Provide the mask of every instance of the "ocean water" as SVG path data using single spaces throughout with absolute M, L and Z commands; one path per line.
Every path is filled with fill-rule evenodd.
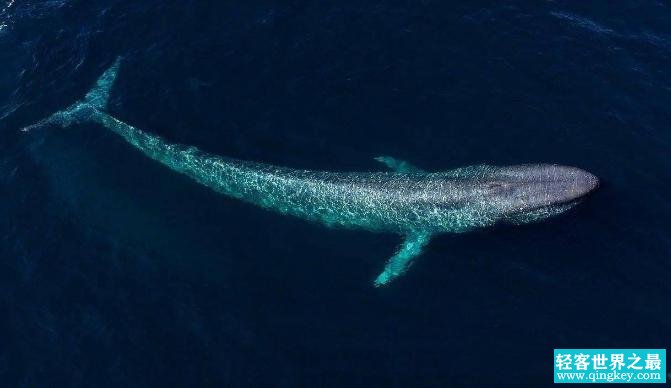
M 406 1 L 228 2 L 145 0 L 0 0 L 0 380 L 5 387 L 178 386 L 277 387 L 550 385 L 554 348 L 670 348 L 671 337 L 671 6 L 665 2 Z M 100 74 L 118 56 L 125 57 L 109 108 L 115 116 L 141 129 L 221 155 L 300 168 L 355 172 L 381 169 L 372 157 L 387 154 L 433 171 L 473 164 L 560 163 L 584 168 L 603 179 L 600 190 L 571 212 L 543 223 L 519 227 L 503 226 L 468 234 L 438 236 L 406 275 L 387 288 L 374 289 L 371 283 L 400 242 L 398 236 L 337 230 L 273 214 L 216 194 L 145 158 L 101 126 L 86 124 L 23 133 L 18 130 L 81 98 Z

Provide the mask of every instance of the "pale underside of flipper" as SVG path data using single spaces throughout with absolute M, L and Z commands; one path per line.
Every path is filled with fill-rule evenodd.
M 417 173 L 425 171 L 417 167 L 406 161 L 401 160 L 388 156 L 380 156 L 373 158 L 377 161 L 385 165 L 392 170 L 396 172 L 405 173 L 410 173 L 414 172 Z
M 392 256 L 388 261 L 383 271 L 375 280 L 374 285 L 378 287 L 385 285 L 405 273 L 411 264 L 413 259 L 418 256 L 423 252 L 423 248 L 427 245 L 430 239 L 430 234 L 426 232 L 414 232 L 407 235 L 397 253 Z

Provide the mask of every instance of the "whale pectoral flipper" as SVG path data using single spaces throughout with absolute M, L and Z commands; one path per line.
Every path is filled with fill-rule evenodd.
M 430 234 L 426 232 L 414 232 L 414 233 L 407 235 L 397 253 L 392 256 L 388 261 L 383 271 L 375 280 L 374 285 L 377 287 L 388 284 L 392 280 L 405 273 L 409 267 L 413 259 L 422 253 L 424 247 L 426 246 L 430 239 Z
M 425 171 L 417 167 L 406 161 L 401 160 L 388 156 L 380 156 L 373 158 L 377 161 L 385 165 L 396 172 L 404 173 L 415 172 L 425 172 Z

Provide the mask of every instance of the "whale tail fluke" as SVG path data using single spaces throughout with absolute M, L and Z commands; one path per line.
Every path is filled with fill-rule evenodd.
M 56 124 L 65 127 L 75 122 L 85 121 L 93 113 L 106 110 L 109 100 L 111 90 L 117 77 L 118 70 L 122 61 L 122 57 L 117 57 L 112 65 L 99 77 L 91 90 L 85 95 L 84 99 L 73 104 L 63 110 L 57 112 L 48 117 L 21 129 L 24 132 L 28 132 L 36 128 L 51 124 Z
M 110 92 L 117 77 L 118 70 L 121 62 L 122 57 L 117 57 L 113 64 L 98 78 L 95 85 L 86 95 L 83 102 L 97 109 L 104 110 L 106 109 L 109 100 Z

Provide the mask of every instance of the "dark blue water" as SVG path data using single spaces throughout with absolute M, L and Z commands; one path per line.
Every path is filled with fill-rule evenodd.
M 551 383 L 553 348 L 668 348 L 671 344 L 671 6 L 663 2 L 453 2 L 431 1 L 217 2 L 146 0 L 1 0 L 0 7 L 0 381 L 7 386 L 283 386 L 429 386 Z M 530 162 L 553 162 L 581 167 L 598 175 L 604 183 L 600 191 L 567 215 L 539 225 L 500 227 L 471 234 L 436 238 L 409 272 L 390 287 L 376 290 L 371 283 L 399 242 L 397 236 L 335 230 L 277 215 L 219 196 L 145 158 L 100 126 L 85 124 L 24 134 L 17 130 L 81 98 L 100 73 L 120 54 L 125 58 L 112 96 L 111 113 L 136 127 L 222 155 L 301 168 L 349 171 L 380 169 L 372 157 L 388 154 L 433 171 L 480 163 L 503 165 Z

